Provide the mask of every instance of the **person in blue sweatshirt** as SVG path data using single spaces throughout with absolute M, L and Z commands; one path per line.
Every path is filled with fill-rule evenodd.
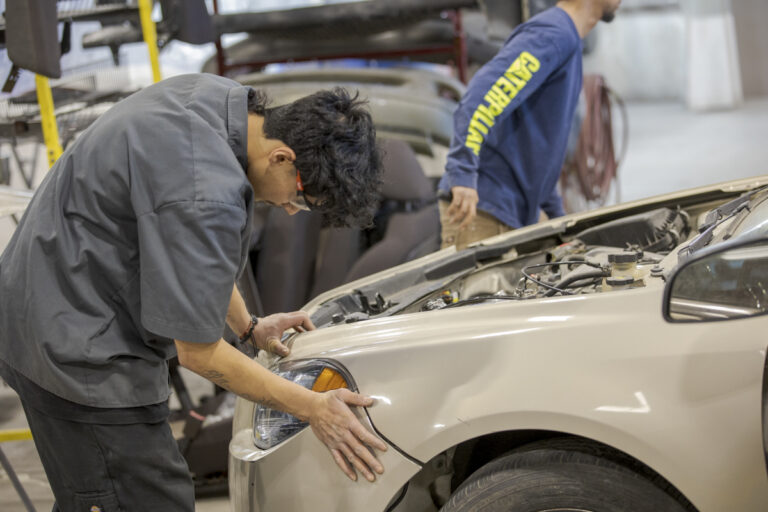
M 561 0 L 555 6 L 535 16 L 515 29 L 497 55 L 475 74 L 454 116 L 454 132 L 444 175 L 439 184 L 440 211 L 443 248 L 454 245 L 461 249 L 476 241 L 537 222 L 542 209 L 550 218 L 564 215 L 564 210 L 556 186 L 564 160 L 568 136 L 582 86 L 582 40 L 600 20 L 611 21 L 621 0 Z

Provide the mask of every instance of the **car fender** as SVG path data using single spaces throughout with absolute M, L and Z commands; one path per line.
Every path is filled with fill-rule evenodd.
M 641 289 L 591 295 L 493 304 L 409 315 L 326 329 L 294 347 L 295 358 L 306 352 L 338 360 L 351 372 L 360 391 L 378 400 L 368 411 L 376 430 L 401 451 L 421 463 L 461 442 L 494 432 L 537 429 L 578 435 L 613 446 L 642 462 L 678 487 L 695 505 L 708 509 L 747 509 L 768 498 L 761 440 L 760 400 L 766 341 L 758 334 L 766 331 L 768 317 L 727 322 L 679 325 L 665 322 L 661 315 L 662 282 Z M 701 469 L 692 475 L 690 467 Z

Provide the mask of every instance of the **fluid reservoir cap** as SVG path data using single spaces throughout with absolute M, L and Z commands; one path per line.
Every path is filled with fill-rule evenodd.
M 625 286 L 633 284 L 635 280 L 632 276 L 623 276 L 619 277 L 606 277 L 606 284 L 610 286 Z
M 630 252 L 612 253 L 608 255 L 608 259 L 609 263 L 633 263 L 638 261 L 638 256 L 637 252 Z

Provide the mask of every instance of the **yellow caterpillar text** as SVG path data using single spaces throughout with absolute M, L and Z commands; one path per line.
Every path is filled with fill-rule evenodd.
M 540 63 L 538 59 L 528 52 L 522 52 L 512 63 L 502 76 L 500 76 L 484 96 L 484 102 L 479 105 L 473 114 L 470 121 L 465 142 L 465 146 L 478 155 L 485 137 L 497 118 L 540 68 Z

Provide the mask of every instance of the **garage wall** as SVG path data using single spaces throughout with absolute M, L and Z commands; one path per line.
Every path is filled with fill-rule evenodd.
M 691 68 L 690 56 L 695 55 L 705 60 L 717 58 L 720 64 L 711 68 L 738 68 L 744 98 L 768 96 L 768 31 L 765 27 L 768 16 L 768 2 L 761 0 L 702 1 L 698 0 L 624 0 L 614 22 L 609 24 L 601 23 L 595 28 L 595 50 L 583 60 L 585 73 L 602 73 L 618 93 L 628 100 L 673 100 L 688 101 L 692 92 L 686 89 L 689 73 L 701 74 L 699 83 L 704 83 L 705 66 Z M 718 57 L 705 48 L 707 43 L 714 44 L 716 50 L 724 45 L 715 39 L 728 40 L 720 32 L 728 28 L 731 16 L 735 32 L 735 44 L 737 48 L 732 54 L 739 62 L 728 62 L 730 53 Z M 691 34 L 692 29 L 699 33 Z
M 584 73 L 602 73 L 612 88 L 626 100 L 680 100 L 684 98 L 686 71 L 685 19 L 678 2 L 654 1 L 624 2 L 612 23 L 599 23 L 595 30 L 595 48 L 584 60 Z
M 736 27 L 736 33 L 738 45 L 738 53 L 741 66 L 741 73 L 744 95 L 748 98 L 768 95 L 768 31 L 765 26 L 768 21 L 768 2 L 761 0 L 732 0 L 733 15 Z
M 686 87 L 686 102 L 689 108 L 698 111 L 728 109 L 740 106 L 743 102 L 743 92 L 736 36 L 736 30 L 732 12 L 732 0 L 685 0 L 683 4 L 686 21 L 686 50 L 687 68 Z

